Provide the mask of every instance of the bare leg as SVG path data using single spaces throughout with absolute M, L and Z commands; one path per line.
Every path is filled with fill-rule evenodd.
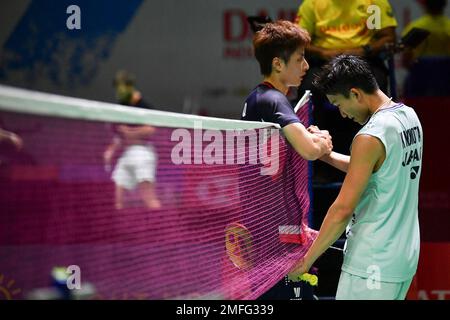
M 155 193 L 154 183 L 146 181 L 139 183 L 139 190 L 141 198 L 147 207 L 147 208 L 152 209 L 156 209 L 161 208 L 161 204 Z
M 115 206 L 116 210 L 120 210 L 123 209 L 124 205 L 124 200 L 123 202 L 125 190 L 122 186 L 116 185 L 115 192 Z

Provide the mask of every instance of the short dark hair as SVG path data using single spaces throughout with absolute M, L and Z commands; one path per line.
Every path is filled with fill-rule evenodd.
M 324 94 L 341 94 L 348 98 L 350 93 L 350 88 L 358 88 L 369 94 L 375 93 L 375 92 L 379 87 L 368 63 L 360 57 L 349 55 L 339 55 L 332 60 L 321 69 L 319 73 L 315 75 L 313 82 L 314 87 Z
M 311 39 L 307 31 L 301 28 L 297 25 L 289 21 L 279 20 L 280 21 L 265 24 L 261 30 L 255 33 L 253 40 L 254 55 L 259 63 L 261 72 L 264 75 L 270 75 L 272 71 L 272 62 L 275 57 L 278 57 L 287 63 L 293 52 L 300 47 L 305 46 L 311 41 Z
M 424 3 L 425 8 L 432 13 L 438 14 L 443 12 L 447 4 L 447 0 L 425 0 Z

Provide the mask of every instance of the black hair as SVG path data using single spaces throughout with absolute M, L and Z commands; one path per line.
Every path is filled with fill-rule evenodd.
M 323 66 L 319 73 L 315 75 L 313 82 L 314 87 L 324 94 L 341 94 L 347 98 L 349 97 L 351 87 L 352 88 L 358 88 L 369 94 L 375 93 L 379 87 L 368 63 L 360 57 L 349 55 L 341 55 L 336 57 L 327 64 Z
M 425 0 L 424 3 L 425 8 L 431 13 L 434 14 L 441 14 L 444 10 L 447 4 L 447 0 Z

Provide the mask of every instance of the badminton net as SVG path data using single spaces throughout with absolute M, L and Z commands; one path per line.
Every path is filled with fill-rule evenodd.
M 310 181 L 309 164 L 295 153 L 284 139 L 279 128 L 274 124 L 228 120 L 141 109 L 0 86 L 0 127 L 4 132 L 13 133 L 23 141 L 21 147 L 7 140 L 0 140 L 0 276 L 3 281 L 3 298 L 20 299 L 34 298 L 35 291 L 55 284 L 50 272 L 56 267 L 78 266 L 82 288 L 87 283 L 96 289 L 92 299 L 256 299 L 283 278 L 311 244 L 313 236 L 305 232 L 310 208 Z M 104 151 L 114 142 L 118 144 L 109 166 L 105 164 Z M 306 126 L 309 122 L 309 101 L 297 113 Z M 144 126 L 149 132 L 129 138 L 123 130 L 136 131 Z M 117 182 L 111 179 L 122 160 L 123 166 Z M 122 187 L 121 208 L 117 207 L 117 186 Z M 154 178 L 147 179 L 153 170 Z M 123 160 L 127 152 L 129 160 Z

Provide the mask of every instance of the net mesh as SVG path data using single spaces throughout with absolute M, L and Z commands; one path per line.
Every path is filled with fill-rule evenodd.
M 88 283 L 95 287 L 95 299 L 255 299 L 283 278 L 311 244 L 314 234 L 305 231 L 310 207 L 308 162 L 300 158 L 272 125 L 193 117 L 117 106 L 8 88 L 0 87 L 0 128 L 19 135 L 24 145 L 20 148 L 5 140 L 0 141 L 0 275 L 3 282 L 3 295 L 9 298 L 27 298 L 36 289 L 51 286 L 50 272 L 56 266 L 79 266 L 81 285 Z M 137 137 L 137 142 L 123 139 L 121 122 L 131 131 L 140 128 L 138 124 L 149 124 L 151 133 Z M 104 152 L 113 141 L 120 142 L 112 160 L 111 170 L 105 167 Z M 297 113 L 304 124 L 309 123 L 309 107 L 302 107 Z M 117 185 L 127 185 L 121 201 L 117 201 Z M 143 157 L 144 168 L 132 169 L 133 161 Z M 149 173 L 148 166 L 154 169 L 154 178 L 144 179 Z M 121 175 L 118 169 L 120 161 L 125 162 Z M 132 154 L 127 161 L 122 159 L 126 153 Z M 262 174 L 264 169 L 271 169 L 270 174 Z M 138 150 L 130 153 L 130 146 Z

